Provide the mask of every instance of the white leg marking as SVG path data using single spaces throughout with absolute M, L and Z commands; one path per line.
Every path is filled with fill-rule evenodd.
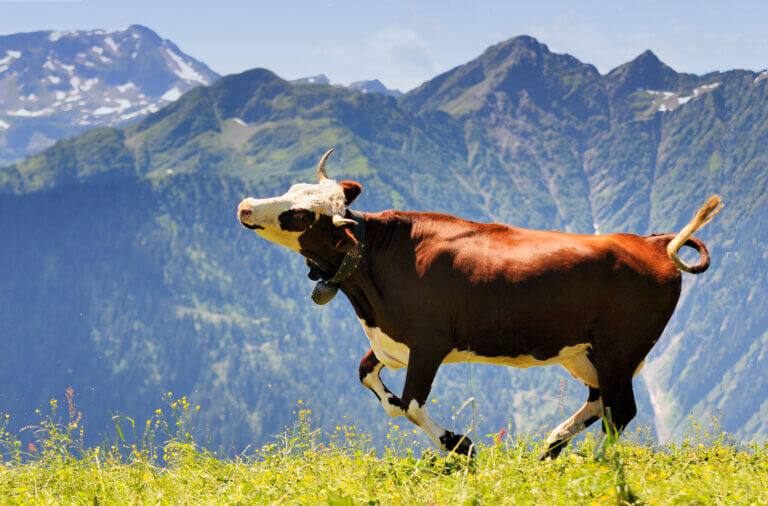
M 380 372 L 384 365 L 385 364 L 380 363 L 375 366 L 375 368 L 364 377 L 362 381 L 363 385 L 373 391 L 378 397 L 384 409 L 390 416 L 395 417 L 402 416 L 406 414 L 398 405 L 392 403 L 388 400 L 397 398 L 392 393 L 388 391 L 380 377 Z
M 551 432 L 547 440 L 548 446 L 559 441 L 568 441 L 585 429 L 585 421 L 595 416 L 600 416 L 602 412 L 602 400 L 600 399 L 590 402 L 586 402 L 573 416 L 561 424 Z
M 440 437 L 446 434 L 446 430 L 437 424 L 428 414 L 425 406 L 420 406 L 417 400 L 412 399 L 407 409 L 406 416 L 409 420 L 423 429 L 437 447 L 443 450 L 447 450 L 444 444 L 440 441 Z

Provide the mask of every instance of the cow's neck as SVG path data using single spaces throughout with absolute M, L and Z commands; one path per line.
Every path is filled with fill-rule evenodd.
M 357 220 L 358 224 L 351 230 L 358 244 L 352 250 L 345 252 L 330 248 L 317 248 L 317 251 L 302 249 L 301 253 L 307 260 L 307 265 L 312 269 L 319 269 L 319 273 L 324 280 L 337 281 L 330 278 L 340 278 L 339 281 L 347 278 L 351 272 L 354 272 L 359 264 L 366 243 L 365 232 L 365 223 L 359 223 L 363 213 L 352 211 L 348 211 L 345 217 Z
M 366 229 L 365 247 L 363 251 L 363 260 L 357 270 L 348 279 L 341 283 L 340 288 L 352 304 L 359 318 L 365 321 L 368 326 L 376 326 L 386 306 L 386 302 L 382 297 L 380 287 L 386 284 L 381 277 L 387 275 L 406 252 L 411 241 L 410 235 L 411 223 L 403 218 L 406 213 L 361 213 L 365 219 Z

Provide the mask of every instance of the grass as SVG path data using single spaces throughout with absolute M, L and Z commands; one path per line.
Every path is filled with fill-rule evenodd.
M 216 503 L 385 504 L 413 503 L 420 504 L 634 504 L 768 504 L 768 445 L 739 445 L 723 435 L 712 437 L 708 430 L 694 423 L 690 435 L 683 444 L 658 447 L 645 437 L 642 429 L 617 441 L 609 440 L 604 458 L 594 459 L 594 439 L 590 436 L 564 452 L 557 461 L 538 462 L 541 440 L 500 434 L 479 445 L 479 456 L 471 462 L 454 455 L 440 455 L 430 449 L 417 457 L 412 444 L 412 428 L 392 424 L 387 447 L 381 452 L 371 447 L 371 438 L 350 426 L 338 427 L 330 435 L 312 427 L 311 410 L 300 404 L 295 423 L 267 445 L 232 457 L 212 453 L 198 445 L 190 434 L 197 409 L 184 398 L 173 400 L 169 393 L 167 409 L 159 409 L 137 434 L 135 421 L 116 415 L 114 435 L 97 447 L 85 448 L 79 418 L 69 393 L 65 416 L 57 415 L 58 403 L 52 399 L 50 414 L 42 417 L 41 425 L 25 428 L 35 432 L 35 441 L 26 448 L 7 430 L 8 414 L 2 427 L 3 468 L 0 472 L 0 503 Z

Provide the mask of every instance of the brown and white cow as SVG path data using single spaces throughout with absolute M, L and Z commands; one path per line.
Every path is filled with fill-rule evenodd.
M 709 254 L 702 242 L 690 236 L 718 212 L 720 199 L 714 195 L 681 233 L 640 237 L 632 234 L 582 235 L 525 229 L 499 224 L 477 223 L 442 214 L 391 211 L 358 214 L 347 209 L 361 191 L 360 184 L 350 181 L 336 182 L 326 177 L 325 163 L 332 150 L 324 155 L 318 167 L 319 184 L 294 184 L 284 195 L 265 199 L 246 198 L 238 205 L 238 218 L 243 225 L 271 241 L 293 249 L 311 261 L 315 274 L 330 279 L 344 263 L 345 275 L 333 280 L 351 303 L 372 346 L 359 365 L 361 383 L 374 392 L 389 416 L 404 416 L 423 429 L 440 449 L 471 455 L 474 451 L 468 437 L 441 428 L 424 409 L 436 373 L 441 364 L 468 361 L 521 367 L 560 364 L 589 387 L 588 402 L 550 434 L 542 457 L 556 457 L 571 438 L 609 411 L 616 430 L 623 430 L 637 412 L 631 383 L 673 313 L 681 291 L 681 272 L 701 273 L 709 267 Z M 390 392 L 380 379 L 381 368 L 408 368 L 401 397 Z M 684 244 L 697 250 L 702 258 L 698 265 L 688 266 L 676 254 Z

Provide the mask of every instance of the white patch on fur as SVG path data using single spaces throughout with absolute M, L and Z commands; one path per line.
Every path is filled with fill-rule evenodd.
M 584 351 L 564 360 L 561 364 L 575 377 L 583 381 L 585 385 L 595 388 L 599 388 L 597 372 L 594 366 L 587 356 L 586 348 Z
M 274 215 L 274 220 L 282 212 L 292 209 L 305 209 L 320 214 L 331 216 L 335 214 L 344 215 L 346 209 L 343 189 L 333 180 L 327 179 L 317 184 L 298 183 L 291 186 L 287 192 L 281 196 L 264 199 L 253 199 L 261 212 L 269 216 Z
M 299 238 L 303 232 L 291 232 L 282 230 L 278 218 L 284 212 L 291 210 L 306 210 L 314 212 L 316 220 L 321 213 L 330 217 L 335 214 L 343 216 L 346 211 L 344 191 L 334 180 L 326 179 L 317 184 L 311 184 L 301 183 L 291 186 L 287 192 L 281 196 L 262 199 L 247 198 L 241 202 L 239 208 L 248 208 L 252 214 L 243 222 L 248 225 L 258 225 L 265 228 L 255 230 L 258 234 L 268 240 L 287 247 L 296 251 L 300 251 Z
M 571 346 L 566 346 L 559 351 L 557 356 L 544 360 L 539 360 L 528 354 L 511 357 L 502 356 L 492 357 L 478 355 L 471 351 L 461 351 L 454 349 L 444 358 L 443 363 L 451 363 L 472 362 L 511 366 L 519 368 L 524 368 L 554 364 L 561 364 L 573 375 L 582 380 L 587 386 L 598 387 L 597 373 L 594 367 L 587 357 L 587 353 L 590 346 L 587 342 Z
M 268 227 L 264 226 L 266 228 L 254 230 L 257 234 L 266 239 L 277 244 L 287 247 L 297 252 L 300 252 L 301 247 L 300 245 L 299 238 L 303 232 L 297 232 L 285 231 L 278 228 Z
M 405 415 L 405 413 L 400 407 L 389 402 L 389 398 L 396 398 L 391 392 L 388 392 L 380 377 L 380 372 L 384 365 L 383 363 L 379 363 L 373 370 L 364 377 L 362 381 L 362 384 L 377 394 L 385 411 L 392 417 L 396 417 Z
M 368 327 L 362 319 L 359 320 L 366 334 L 369 339 L 374 353 L 378 360 L 391 369 L 398 369 L 406 366 L 408 363 L 410 351 L 407 346 L 392 339 L 383 332 L 377 327 Z
M 547 439 L 547 443 L 550 445 L 560 441 L 567 441 L 576 436 L 585 429 L 585 422 L 589 419 L 595 416 L 601 417 L 602 411 L 602 400 L 599 398 L 598 400 L 585 403 L 575 414 L 552 431 Z
M 412 399 L 407 409 L 406 416 L 409 420 L 424 430 L 436 446 L 446 451 L 447 449 L 440 440 L 440 436 L 445 434 L 446 430 L 437 424 L 428 414 L 425 406 L 419 404 L 416 399 Z

